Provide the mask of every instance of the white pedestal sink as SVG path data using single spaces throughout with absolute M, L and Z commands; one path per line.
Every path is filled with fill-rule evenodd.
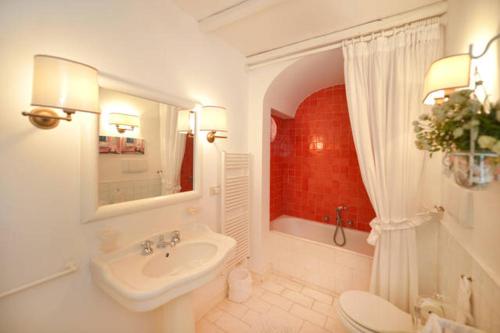
M 90 265 L 93 279 L 103 290 L 120 304 L 133 311 L 148 311 L 163 306 L 163 316 L 162 331 L 166 333 L 194 333 L 194 322 L 190 297 L 191 291 L 203 285 L 213 279 L 222 270 L 225 259 L 231 254 L 236 245 L 236 241 L 229 237 L 212 231 L 205 225 L 194 224 L 178 229 L 181 233 L 181 242 L 176 245 L 174 249 L 168 248 L 154 248 L 153 254 L 146 256 L 142 254 L 141 240 L 122 249 L 106 254 L 94 257 Z M 148 239 L 157 239 L 159 235 L 153 235 Z

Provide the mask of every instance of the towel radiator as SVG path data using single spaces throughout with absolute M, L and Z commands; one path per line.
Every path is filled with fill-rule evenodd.
M 249 221 L 249 154 L 243 153 L 234 153 L 222 152 L 222 182 L 221 201 L 222 205 L 221 209 L 222 233 L 231 237 L 237 241 L 236 249 L 234 255 L 227 260 L 225 264 L 226 268 L 229 269 L 249 258 L 250 252 L 249 248 L 250 244 Z

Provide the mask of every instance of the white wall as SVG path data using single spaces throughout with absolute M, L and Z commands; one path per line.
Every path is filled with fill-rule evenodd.
M 484 45 L 486 41 L 500 31 L 500 0 L 480 0 L 472 2 L 467 0 L 450 0 L 449 4 L 448 21 L 445 44 L 446 54 L 452 54 L 462 52 L 467 52 L 469 44 Z M 492 273 L 496 274 L 500 281 L 500 263 L 498 259 L 500 227 L 500 184 L 497 182 L 492 184 L 485 190 L 473 192 L 474 211 L 472 212 L 474 229 L 467 229 L 455 223 L 452 232 L 466 243 L 469 250 L 487 265 Z M 425 200 L 429 206 L 443 201 L 442 190 L 444 176 L 441 171 L 440 155 L 426 161 Z M 500 96 L 499 72 L 497 64 L 498 58 L 497 47 L 500 43 L 497 41 L 484 59 L 480 59 L 480 72 L 485 80 L 485 84 L 491 94 L 495 96 Z
M 496 182 L 490 185 L 487 189 L 473 192 L 472 197 L 473 205 L 472 220 L 473 228 L 469 229 L 458 224 L 451 216 L 447 216 L 440 227 L 438 244 L 439 252 L 439 261 L 437 271 L 439 277 L 438 290 L 451 300 L 456 300 L 457 282 L 460 274 L 467 274 L 473 276 L 474 314 L 480 327 L 494 333 L 499 330 L 498 314 L 500 310 L 500 303 L 494 301 L 500 298 L 500 261 L 498 256 L 500 249 L 499 241 L 500 229 L 500 183 Z M 445 47 L 447 55 L 466 52 L 470 43 L 477 45 L 477 50 L 481 49 L 489 39 L 500 31 L 500 0 L 449 0 L 448 22 L 446 34 Z M 448 186 L 442 171 L 440 154 L 426 160 L 423 184 L 423 205 L 430 206 L 449 200 L 444 195 L 443 186 Z M 497 40 L 485 57 L 479 60 L 479 69 L 488 90 L 496 101 L 500 96 L 499 61 L 500 42 Z
M 251 223 L 251 240 L 252 256 L 250 262 L 251 268 L 255 271 L 262 273 L 269 269 L 269 259 L 266 255 L 266 251 L 268 251 L 266 242 L 269 231 L 270 165 L 270 127 L 271 105 L 265 102 L 265 97 L 268 90 L 274 79 L 286 68 L 291 65 L 295 61 L 285 61 L 276 63 L 255 69 L 249 72 L 248 117 L 248 131 L 249 135 L 252 139 L 248 141 L 248 150 L 253 155 L 252 172 Z
M 118 233 L 118 243 L 123 244 L 161 230 L 168 230 L 178 223 L 199 220 L 216 229 L 219 199 L 208 194 L 209 187 L 218 184 L 219 150 L 246 151 L 246 114 L 247 80 L 243 57 L 216 39 L 200 33 L 196 22 L 182 12 L 168 0 L 45 0 L 3 0 L 0 4 L 0 138 L 0 263 L 2 268 L 0 287 L 2 291 L 58 271 L 68 259 L 76 259 L 80 265 L 79 272 L 7 298 L 0 300 L 0 332 L 48 332 L 153 332 L 155 313 L 134 313 L 124 309 L 93 285 L 88 270 L 88 262 L 91 255 L 99 251 L 99 237 L 106 229 Z M 33 55 L 38 53 L 57 55 L 90 64 L 105 72 L 175 95 L 209 104 L 224 105 L 230 110 L 229 119 L 230 138 L 227 144 L 220 142 L 214 145 L 203 142 L 203 198 L 197 201 L 138 213 L 83 225 L 79 223 L 80 122 L 92 119 L 78 113 L 72 123 L 62 123 L 55 129 L 47 131 L 34 128 L 20 112 L 30 108 L 32 68 Z M 199 216 L 188 216 L 186 208 L 198 205 L 201 209 Z M 210 289 L 203 294 L 214 297 Z

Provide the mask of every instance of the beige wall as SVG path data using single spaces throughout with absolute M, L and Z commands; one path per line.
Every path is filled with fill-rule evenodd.
M 500 247 L 499 243 L 500 227 L 500 182 L 495 182 L 486 189 L 472 192 L 472 202 L 473 206 L 472 221 L 473 228 L 467 228 L 460 225 L 448 215 L 439 230 L 440 236 L 438 242 L 439 258 L 422 259 L 420 270 L 436 268 L 438 279 L 437 289 L 452 301 L 456 300 L 457 282 L 460 274 L 466 274 L 473 277 L 474 311 L 479 327 L 492 332 L 500 331 L 500 324 L 497 319 L 500 308 L 500 303 L 492 301 L 500 298 L 500 262 L 499 257 Z M 470 43 L 477 45 L 475 50 L 482 50 L 486 42 L 500 31 L 500 0 L 449 0 L 448 23 L 446 30 L 445 50 L 447 55 L 466 52 Z M 447 198 L 443 197 L 443 186 L 450 186 L 442 171 L 440 154 L 426 160 L 423 184 L 423 204 L 428 207 L 445 202 Z M 499 60 L 500 41 L 496 41 L 486 56 L 478 61 L 479 69 L 488 90 L 493 96 L 492 100 L 496 100 L 500 97 Z M 432 242 L 436 238 L 432 237 L 422 241 Z M 437 245 L 428 245 L 435 249 Z M 463 193 L 467 190 L 460 189 Z
M 494 36 L 500 32 L 500 0 L 448 0 L 449 5 L 448 10 L 448 21 L 445 45 L 445 51 L 447 55 L 458 53 L 467 53 L 470 44 L 474 44 L 474 54 L 477 54 L 484 49 L 487 42 Z M 490 48 L 487 54 L 476 61 L 483 79 L 488 90 L 493 96 L 493 100 L 500 98 L 500 62 L 499 58 L 500 54 L 500 42 L 498 39 Z
M 126 310 L 93 285 L 87 265 L 91 256 L 99 251 L 100 236 L 109 229 L 118 234 L 118 243 L 123 244 L 169 228 L 178 223 L 198 220 L 217 230 L 219 197 L 209 195 L 209 187 L 219 184 L 218 171 L 221 150 L 246 151 L 246 109 L 247 79 L 243 57 L 215 38 L 200 33 L 197 23 L 168 0 L 1 0 L 0 5 L 0 170 L 0 290 L 4 291 L 56 272 L 71 258 L 80 264 L 79 272 L 0 300 L 0 331 L 14 333 L 118 332 L 123 333 L 154 332 L 154 313 L 136 313 Z M 199 200 L 87 224 L 80 224 L 80 139 L 81 122 L 96 120 L 91 114 L 77 114 L 71 123 L 62 123 L 56 128 L 48 131 L 36 129 L 19 113 L 30 108 L 33 55 L 39 53 L 61 56 L 93 65 L 102 71 L 167 93 L 213 105 L 224 105 L 230 110 L 228 122 L 230 137 L 227 143 L 209 144 L 203 141 L 203 197 Z M 218 285 L 200 294 L 209 300 L 222 288 Z M 191 217 L 186 210 L 193 206 L 201 208 L 199 215 Z

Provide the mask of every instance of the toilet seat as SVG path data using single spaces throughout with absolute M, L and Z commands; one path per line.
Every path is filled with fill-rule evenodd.
M 376 333 L 381 332 L 388 333 L 392 332 L 405 333 L 415 332 L 412 323 L 411 315 L 401 310 L 386 300 L 380 297 L 370 293 L 361 291 L 348 291 L 341 294 L 336 304 L 337 313 L 344 324 L 351 332 L 368 333 Z

